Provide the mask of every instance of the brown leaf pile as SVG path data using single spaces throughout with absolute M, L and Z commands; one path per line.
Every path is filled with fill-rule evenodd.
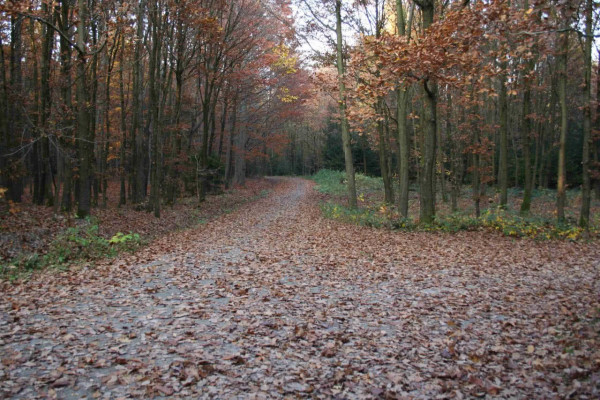
M 272 195 L 192 230 L 171 234 L 132 256 L 80 271 L 40 277 L 17 285 L 2 284 L 0 306 L 0 397 L 27 398 L 146 398 L 166 396 L 184 398 L 500 398 L 596 398 L 600 397 L 599 282 L 600 247 L 595 243 L 539 242 L 509 239 L 488 232 L 466 232 L 458 234 L 397 233 L 337 223 L 321 218 L 311 183 L 300 179 L 282 179 Z

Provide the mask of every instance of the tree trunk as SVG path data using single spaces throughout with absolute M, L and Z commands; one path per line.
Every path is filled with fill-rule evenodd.
M 399 185 L 398 202 L 397 206 L 400 213 L 404 218 L 408 218 L 409 182 L 409 158 L 410 152 L 407 129 L 407 106 L 408 96 L 407 89 L 399 84 L 396 90 L 397 108 L 396 112 L 397 116 L 398 140 L 398 167 Z M 406 35 L 406 26 L 403 7 L 402 0 L 396 0 L 397 30 L 399 35 L 403 36 Z
M 246 147 L 247 135 L 246 127 L 242 127 L 239 131 L 235 137 L 234 156 L 234 172 L 233 183 L 236 185 L 245 185 L 246 171 L 245 148 Z M 246 108 L 243 102 L 241 111 L 242 115 L 242 118 L 247 118 L 247 115 L 245 111 Z
M 86 4 L 85 0 L 77 0 L 78 7 L 79 19 L 77 33 L 78 60 L 77 67 L 76 93 L 77 101 L 77 129 L 79 168 L 78 191 L 78 207 L 77 214 L 78 218 L 84 218 L 90 214 L 91 206 L 91 175 L 93 151 L 89 133 L 89 115 L 87 105 L 86 69 L 85 46 L 85 36 L 86 28 L 85 23 L 87 16 Z
M 526 69 L 524 72 L 525 75 L 523 105 L 523 116 L 522 143 L 524 163 L 524 172 L 525 182 L 523 198 L 521 205 L 520 212 L 523 214 L 527 214 L 530 210 L 533 185 L 533 177 L 536 169 L 532 170 L 531 159 L 531 145 L 530 141 L 531 133 L 531 121 L 529 117 L 530 113 L 531 97 L 530 80 L 528 76 L 533 66 L 533 61 L 528 61 Z
M 132 77 L 133 82 L 132 95 L 132 116 L 131 139 L 132 150 L 131 159 L 131 175 L 133 192 L 130 197 L 134 203 L 141 203 L 145 197 L 145 183 L 146 179 L 144 165 L 145 154 L 144 147 L 144 133 L 142 132 L 143 112 L 143 78 L 142 51 L 144 44 L 145 0 L 140 0 L 137 7 L 136 24 L 136 40 L 135 44 Z
M 585 9 L 585 32 L 586 36 L 584 40 L 584 80 L 585 82 L 583 91 L 584 107 L 583 134 L 582 175 L 582 199 L 579 222 L 580 227 L 585 228 L 589 228 L 590 207 L 591 197 L 590 166 L 591 123 L 592 95 L 591 97 L 592 85 L 591 75 L 592 70 L 593 12 L 594 4 L 593 0 L 586 0 Z
M 381 173 L 384 186 L 384 202 L 388 204 L 394 204 L 392 183 L 388 168 L 389 167 L 388 160 L 388 154 L 384 132 L 384 127 L 380 117 L 377 123 L 377 128 L 379 139 L 379 146 L 378 144 Z M 383 110 L 383 100 L 379 98 L 376 108 L 376 113 L 381 117 Z
M 478 219 L 481 214 L 481 208 L 480 204 L 481 200 L 481 175 L 480 170 L 481 158 L 478 150 L 473 153 L 473 173 L 472 177 L 473 193 L 473 197 L 475 208 L 475 214 Z M 479 132 L 478 129 L 475 129 L 475 145 L 477 148 L 480 144 Z
M 336 50 L 339 94 L 338 105 L 339 109 L 343 148 L 344 153 L 346 176 L 348 192 L 348 205 L 352 208 L 356 208 L 357 204 L 355 178 L 350 136 L 348 122 L 346 114 L 345 74 L 345 70 L 343 58 L 343 50 L 342 27 L 341 11 L 342 1 L 336 0 L 335 6 L 336 20 Z
M 424 143 L 422 161 L 422 167 L 420 187 L 420 222 L 428 224 L 433 222 L 435 215 L 435 184 L 437 136 L 437 102 L 438 90 L 437 85 L 434 81 L 425 80 L 422 85 L 424 96 Z M 435 9 L 433 0 L 424 0 L 417 3 L 421 9 L 423 17 L 423 29 L 427 30 L 433 22 Z
M 10 77 L 10 82 L 7 81 L 6 72 L 4 68 L 4 48 L 2 49 L 3 59 L 2 67 L 3 85 L 3 108 L 0 112 L 4 113 L 3 129 L 4 131 L 6 145 L 1 152 L 15 152 L 20 144 L 17 140 L 20 136 L 23 128 L 20 104 L 14 98 L 9 100 L 9 89 L 15 95 L 20 96 L 23 92 L 22 69 L 22 37 L 23 19 L 14 15 L 11 19 L 10 42 L 10 59 L 9 63 Z M 14 202 L 21 202 L 24 189 L 23 180 L 20 176 L 23 168 L 21 160 L 23 156 L 18 152 L 9 156 L 0 155 L 1 162 L 0 166 L 2 173 L 3 184 L 7 185 L 8 193 L 8 198 Z
M 160 25 L 160 13 L 158 1 L 151 6 L 150 15 L 152 38 L 152 44 L 149 63 L 149 98 L 150 120 L 151 144 L 151 183 L 150 204 L 156 218 L 160 218 L 160 149 L 159 145 L 161 141 L 160 114 L 160 65 L 161 47 L 162 41 L 159 33 L 162 28 Z
M 60 156 L 62 160 L 62 179 L 63 185 L 62 194 L 62 198 L 60 202 L 60 209 L 66 212 L 70 212 L 72 207 L 72 165 L 71 159 L 72 149 L 71 141 L 73 133 L 72 127 L 73 121 L 69 114 L 72 107 L 71 72 L 71 46 L 64 36 L 70 37 L 68 27 L 70 2 L 67 0 L 61 0 L 60 12 L 57 18 L 61 32 L 60 45 L 61 73 L 62 86 L 61 87 L 61 94 L 63 105 L 66 111 L 62 123 L 65 130 L 64 138 L 59 141 L 62 148 L 62 153 Z
M 225 171 L 225 189 L 227 189 L 231 186 L 233 166 L 233 146 L 234 142 L 236 125 L 237 117 L 237 105 L 239 93 L 239 88 L 235 95 L 233 100 L 232 113 L 230 125 L 230 129 L 227 146 L 226 152 Z
M 594 150 L 594 164 L 597 169 L 600 168 L 600 138 L 597 137 L 593 146 Z M 597 107 L 596 112 L 596 119 L 595 123 L 596 129 L 600 130 L 600 85 L 597 85 L 596 98 Z M 594 186 L 595 196 L 597 200 L 600 200 L 600 176 L 596 175 Z M 600 61 L 597 67 L 597 76 L 600 77 Z M 600 48 L 598 51 L 598 55 L 600 58 Z M 600 171 L 596 170 L 596 174 L 600 174 Z
M 125 35 L 121 35 L 121 49 L 119 71 L 119 90 L 121 111 L 120 114 L 120 128 L 122 136 L 122 139 L 120 151 L 120 188 L 119 205 L 122 206 L 126 204 L 127 200 L 126 186 L 127 174 L 127 137 L 126 114 L 125 94 L 124 85 L 125 39 Z
M 506 75 L 507 63 L 502 61 L 501 66 L 502 74 L 501 72 L 499 79 L 499 98 L 500 140 L 499 165 L 498 178 L 500 189 L 500 207 L 505 208 L 508 201 L 508 106 L 506 82 L 507 80 Z
M 559 45 L 559 49 L 560 53 L 557 58 L 558 64 L 558 88 L 561 116 L 559 147 L 558 173 L 557 188 L 557 218 L 559 223 L 565 222 L 566 188 L 566 140 L 568 125 L 567 88 L 567 69 L 568 47 L 568 31 L 560 32 Z

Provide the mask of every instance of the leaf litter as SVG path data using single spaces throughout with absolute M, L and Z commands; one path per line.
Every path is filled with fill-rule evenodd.
M 301 179 L 280 178 L 271 195 L 187 231 L 168 234 L 137 253 L 75 271 L 43 275 L 16 284 L 0 283 L 0 397 L 20 399 L 41 398 L 350 398 L 421 399 L 440 398 L 598 398 L 600 394 L 600 248 L 596 242 L 576 243 L 515 240 L 488 232 L 436 233 L 399 233 L 344 224 L 322 218 L 312 183 Z

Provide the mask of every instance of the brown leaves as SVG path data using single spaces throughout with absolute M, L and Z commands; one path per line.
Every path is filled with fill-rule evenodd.
M 192 230 L 161 239 L 133 256 L 72 274 L 69 280 L 46 277 L 6 288 L 0 307 L 0 397 L 41 398 L 52 390 L 56 397 L 121 397 L 222 398 L 243 397 L 251 392 L 263 397 L 360 398 L 409 398 L 478 397 L 551 398 L 567 396 L 597 397 L 598 337 L 593 323 L 598 317 L 598 247 L 594 244 L 548 243 L 509 239 L 481 231 L 455 234 L 397 233 L 359 227 L 322 219 L 309 182 L 286 178 L 270 196 Z

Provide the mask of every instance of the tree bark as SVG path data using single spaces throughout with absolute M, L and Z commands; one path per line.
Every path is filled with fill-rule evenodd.
M 396 111 L 398 130 L 398 167 L 399 185 L 398 202 L 397 206 L 400 213 L 404 218 L 408 218 L 409 182 L 409 158 L 410 152 L 407 129 L 407 106 L 408 96 L 407 89 L 399 84 L 396 90 L 397 109 Z M 399 35 L 406 36 L 406 23 L 402 4 L 402 0 L 396 0 L 397 30 Z
M 61 66 L 61 74 L 62 84 L 61 93 L 63 105 L 66 110 L 62 123 L 66 130 L 64 134 L 64 138 L 60 141 L 62 149 L 63 174 L 62 179 L 63 183 L 62 196 L 60 208 L 65 212 L 70 212 L 72 208 L 72 146 L 71 142 L 73 133 L 72 126 L 74 122 L 70 116 L 70 112 L 72 108 L 71 71 L 71 46 L 65 37 L 70 37 L 69 30 L 69 25 L 70 3 L 68 0 L 61 0 L 59 23 L 61 34 L 60 44 Z
M 233 148 L 237 118 L 237 106 L 239 94 L 239 89 L 237 89 L 233 100 L 231 120 L 230 125 L 230 130 L 228 138 L 226 153 L 225 170 L 225 189 L 228 189 L 231 185 L 232 180 L 233 162 Z
M 162 29 L 160 15 L 159 5 L 156 1 L 151 8 L 150 15 L 152 38 L 152 44 L 149 63 L 149 98 L 150 120 L 151 144 L 152 151 L 151 164 L 151 183 L 150 204 L 156 218 L 160 218 L 160 171 L 161 167 L 160 156 L 161 131 L 160 122 L 160 62 L 162 38 L 159 33 Z
M 582 176 L 582 199 L 579 222 L 580 227 L 587 229 L 589 226 L 591 193 L 590 170 L 591 120 L 592 98 L 591 94 L 592 88 L 592 68 L 593 14 L 594 3 L 593 0 L 586 0 L 585 7 L 585 32 L 586 36 L 584 40 L 584 86 L 583 90 L 584 108 L 583 133 Z
M 384 133 L 384 127 L 380 117 L 377 122 L 377 128 L 379 139 L 379 144 L 378 144 L 380 164 L 382 178 L 384 186 L 384 202 L 388 204 L 394 204 L 393 191 L 391 179 L 389 172 L 388 155 L 386 143 L 386 139 Z M 379 99 L 377 103 L 376 110 L 377 114 L 381 117 L 383 110 L 383 99 Z
M 531 160 L 531 121 L 529 116 L 531 112 L 530 110 L 531 102 L 531 84 L 528 75 L 533 66 L 533 61 L 528 61 L 526 69 L 524 72 L 525 75 L 523 105 L 523 116 L 522 143 L 522 147 L 524 162 L 524 174 L 525 182 L 523 198 L 520 209 L 521 214 L 527 214 L 530 210 L 533 185 L 533 179 L 535 172 L 535 168 L 532 169 Z
M 132 108 L 131 142 L 132 146 L 131 173 L 133 192 L 131 196 L 134 203 L 141 203 L 144 199 L 146 194 L 145 187 L 145 183 L 146 179 L 144 165 L 145 154 L 144 147 L 144 135 L 142 131 L 143 111 L 143 92 L 142 94 L 143 82 L 142 50 L 144 43 L 144 20 L 145 0 L 142 0 L 138 2 L 136 17 L 136 39 L 134 53 L 133 69 Z
M 566 141 L 568 125 L 567 88 L 567 71 L 568 49 L 568 31 L 566 31 L 560 33 L 559 42 L 559 50 L 560 54 L 557 56 L 558 66 L 558 89 L 561 119 L 559 145 L 558 173 L 557 182 L 557 218 L 559 223 L 565 222 L 566 189 Z
M 79 188 L 77 214 L 78 218 L 84 218 L 90 214 L 91 208 L 91 180 L 93 151 L 93 147 L 89 133 L 89 114 L 87 104 L 86 70 L 85 45 L 86 26 L 85 23 L 87 16 L 86 4 L 85 0 L 77 0 L 79 16 L 77 34 L 78 59 L 77 66 L 76 94 L 77 100 L 77 129 L 79 168 L 78 190 Z
M 420 187 L 420 222 L 425 224 L 432 223 L 435 217 L 435 184 L 437 136 L 437 104 L 438 90 L 437 85 L 434 81 L 426 80 L 422 83 L 424 102 L 424 141 L 422 161 L 422 167 Z M 426 30 L 432 25 L 434 18 L 435 4 L 434 0 L 421 0 L 416 2 L 421 9 L 423 17 L 423 29 Z
M 357 203 L 354 168 L 350 134 L 346 112 L 345 73 L 343 57 L 342 23 L 341 14 L 342 0 L 336 0 L 335 4 L 336 24 L 336 51 L 339 93 L 338 106 L 340 115 L 340 119 L 345 165 L 348 194 L 348 205 L 352 208 L 357 208 Z
M 500 67 L 502 71 L 499 78 L 499 114 L 500 124 L 499 169 L 498 178 L 500 189 L 500 207 L 505 208 L 508 201 L 508 106 L 506 82 L 507 82 L 506 72 L 507 64 L 506 62 L 501 62 Z

